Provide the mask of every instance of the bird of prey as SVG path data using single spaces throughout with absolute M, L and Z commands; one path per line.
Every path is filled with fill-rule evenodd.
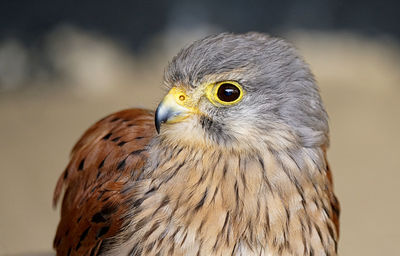
M 155 112 L 142 109 L 129 109 L 107 116 L 88 129 L 73 148 L 70 161 L 57 183 L 54 196 L 55 205 L 64 190 L 61 211 L 61 217 L 54 241 L 57 255 L 174 255 L 178 256 L 257 255 L 337 255 L 339 205 L 333 191 L 332 179 L 326 156 L 329 139 L 328 118 L 310 69 L 292 46 L 284 40 L 259 33 L 253 32 L 239 35 L 226 33 L 210 36 L 195 42 L 183 49 L 174 57 L 165 70 L 164 81 L 169 90 Z

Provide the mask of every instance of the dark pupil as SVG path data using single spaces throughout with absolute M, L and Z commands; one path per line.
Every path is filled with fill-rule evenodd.
M 239 98 L 240 94 L 240 92 L 238 88 L 234 85 L 233 84 L 225 83 L 226 84 L 222 84 L 218 89 L 217 95 L 218 97 L 221 101 L 230 102 L 234 101 Z

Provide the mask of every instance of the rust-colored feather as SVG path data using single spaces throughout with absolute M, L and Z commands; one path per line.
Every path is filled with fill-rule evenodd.
M 72 150 L 70 162 L 58 181 L 55 189 L 53 203 L 55 207 L 63 190 L 65 191 L 62 203 L 61 216 L 54 242 L 54 247 L 59 255 L 96 255 L 101 251 L 103 241 L 118 234 L 121 229 L 122 221 L 121 217 L 128 211 L 128 203 L 131 196 L 132 190 L 130 185 L 140 174 L 148 156 L 147 145 L 155 133 L 152 112 L 140 109 L 129 109 L 111 115 L 101 120 L 88 129 Z

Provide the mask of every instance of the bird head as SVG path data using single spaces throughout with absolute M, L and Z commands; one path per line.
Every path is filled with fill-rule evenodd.
M 328 144 L 328 128 L 327 117 L 316 84 L 308 67 L 292 46 L 283 40 L 258 33 L 250 33 L 238 35 L 224 33 L 199 40 L 180 51 L 169 64 L 165 72 L 164 80 L 169 91 L 157 108 L 155 122 L 157 130 L 163 138 L 171 143 L 194 143 L 206 146 L 221 146 L 238 149 L 248 150 L 266 146 L 270 147 L 285 148 L 293 146 L 314 147 Z

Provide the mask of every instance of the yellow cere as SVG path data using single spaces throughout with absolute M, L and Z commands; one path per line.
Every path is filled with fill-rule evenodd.
M 188 107 L 187 105 L 188 97 L 184 90 L 181 89 L 176 87 L 172 87 L 168 94 L 173 96 L 174 100 L 175 98 L 176 103 L 182 106 Z
M 228 81 L 230 80 L 226 81 L 225 81 L 214 83 L 207 85 L 206 90 L 206 96 L 211 103 L 218 106 L 218 104 L 223 105 L 233 105 L 241 101 L 243 97 L 244 93 L 244 91 L 242 87 L 238 82 L 234 81 Z M 231 84 L 238 88 L 240 92 L 240 96 L 235 100 L 230 102 L 223 101 L 219 99 L 218 95 L 218 90 L 221 85 L 226 84 L 226 83 Z
M 195 113 L 193 112 L 197 112 L 197 110 L 195 102 L 193 102 L 192 98 L 188 96 L 184 90 L 178 87 L 175 87 L 171 88 L 168 94 L 168 95 L 172 96 L 172 97 L 177 104 L 181 106 L 186 108 L 189 111 Z

